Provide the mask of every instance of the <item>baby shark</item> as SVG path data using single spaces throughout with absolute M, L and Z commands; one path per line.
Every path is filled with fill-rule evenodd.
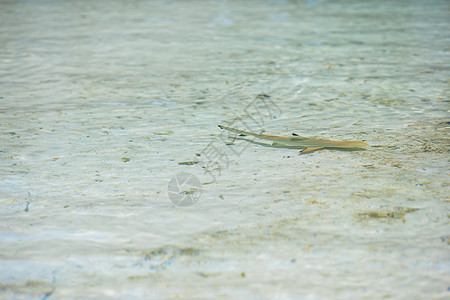
M 305 148 L 298 154 L 302 154 L 311 152 L 326 148 L 337 149 L 357 150 L 370 145 L 366 143 L 361 141 L 334 141 L 322 139 L 313 139 L 300 136 L 294 133 L 292 137 L 275 136 L 273 135 L 259 134 L 241 130 L 221 125 L 218 124 L 219 128 L 227 130 L 238 134 L 242 136 L 253 136 L 265 140 L 272 141 L 274 146 L 279 146 Z

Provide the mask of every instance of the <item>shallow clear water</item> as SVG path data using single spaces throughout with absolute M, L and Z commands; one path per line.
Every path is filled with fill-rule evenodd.
M 317 1 L 3 1 L 0 5 L 0 204 L 0 296 L 13 299 L 86 298 L 283 299 L 436 299 L 448 297 L 449 269 L 448 183 L 449 1 Z M 216 124 L 227 124 L 277 135 L 289 135 L 294 132 L 304 136 L 338 140 L 362 140 L 372 145 L 365 151 L 323 150 L 299 156 L 298 149 L 275 148 L 239 140 L 228 146 L 229 138 Z M 182 171 L 201 182 L 201 194 L 183 191 L 197 202 L 188 207 L 177 207 L 170 201 L 167 190 L 169 182 Z

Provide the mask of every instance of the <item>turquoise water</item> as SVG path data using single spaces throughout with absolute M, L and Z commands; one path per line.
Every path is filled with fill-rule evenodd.
M 254 1 L 5 1 L 0 4 L 0 219 L 0 295 L 8 299 L 84 298 L 281 299 L 443 299 L 448 297 L 449 273 L 448 185 L 449 1 Z M 294 132 L 303 136 L 337 140 L 362 140 L 372 145 L 365 151 L 322 150 L 298 157 L 298 149 L 275 148 L 239 140 L 233 143 L 216 125 L 222 124 L 287 136 Z M 195 176 L 202 186 L 191 185 L 183 193 L 196 202 L 188 207 L 177 207 L 170 201 L 167 184 L 181 172 Z

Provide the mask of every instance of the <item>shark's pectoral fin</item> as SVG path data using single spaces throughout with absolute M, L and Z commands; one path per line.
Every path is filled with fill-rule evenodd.
M 299 155 L 302 154 L 316 151 L 325 148 L 323 147 L 308 147 L 304 149 L 299 152 Z

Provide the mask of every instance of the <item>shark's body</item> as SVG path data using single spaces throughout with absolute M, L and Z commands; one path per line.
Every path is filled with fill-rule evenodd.
M 320 139 L 313 139 L 299 136 L 295 134 L 291 137 L 286 137 L 269 135 L 253 133 L 221 125 L 217 125 L 222 129 L 225 129 L 229 131 L 237 133 L 244 136 L 250 135 L 265 140 L 272 141 L 276 145 L 292 147 L 306 148 L 299 152 L 300 154 L 314 151 L 326 148 L 355 149 L 361 148 L 369 145 L 367 143 L 359 141 L 335 141 Z

